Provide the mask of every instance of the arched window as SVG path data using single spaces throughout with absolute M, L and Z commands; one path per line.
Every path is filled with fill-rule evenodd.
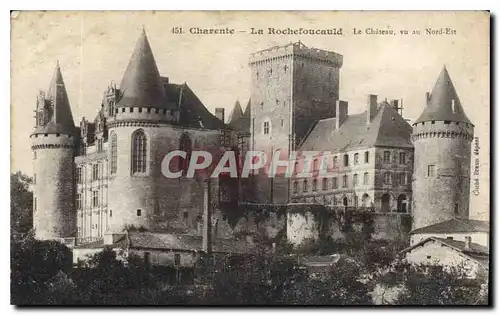
M 317 180 L 318 179 L 314 178 L 312 184 L 312 190 L 315 191 L 317 190 Z
M 132 174 L 146 173 L 147 165 L 147 140 L 144 131 L 138 129 L 132 136 Z
M 293 186 L 293 193 L 296 193 L 294 194 L 298 193 L 298 182 L 296 181 L 294 181 Z
M 308 190 L 308 184 L 307 180 L 304 180 L 303 183 L 303 192 L 307 192 Z
M 111 151 L 110 166 L 110 170 L 111 174 L 115 174 L 117 171 L 117 135 L 113 132 L 111 135 Z

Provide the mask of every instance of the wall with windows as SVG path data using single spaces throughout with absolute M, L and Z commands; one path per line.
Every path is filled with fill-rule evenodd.
M 108 208 L 108 187 L 109 163 L 107 151 L 108 147 L 108 142 L 103 142 L 102 147 L 98 150 L 98 141 L 93 145 L 87 147 L 86 155 L 80 155 L 75 158 L 75 184 L 76 182 L 75 204 L 77 220 L 77 226 L 76 237 L 83 241 L 92 241 L 103 236 L 104 232 L 109 228 L 109 222 L 110 214 Z
M 219 148 L 221 141 L 221 132 L 216 130 L 196 129 L 189 129 L 166 125 L 161 125 L 157 127 L 149 127 L 139 124 L 126 124 L 128 125 L 111 128 L 110 133 L 112 138 L 114 133 L 117 138 L 116 172 L 109 174 L 109 200 L 108 209 L 112 215 L 109 219 L 109 230 L 118 232 L 128 225 L 150 229 L 155 229 L 196 232 L 198 228 L 198 223 L 201 219 L 203 200 L 203 180 L 199 178 L 184 178 L 174 179 L 166 178 L 161 172 L 161 163 L 168 152 L 181 149 L 189 153 L 193 150 L 202 150 L 208 148 Z M 175 159 L 170 170 L 174 172 L 183 167 L 187 168 L 188 164 L 181 160 L 177 163 Z M 108 150 L 108 157 L 113 165 L 112 150 Z M 215 194 L 218 186 L 212 185 Z M 136 135 L 145 140 L 137 141 Z

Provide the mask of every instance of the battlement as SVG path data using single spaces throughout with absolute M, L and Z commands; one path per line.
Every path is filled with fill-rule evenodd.
M 465 122 L 443 121 L 426 121 L 413 124 L 413 131 L 412 136 L 413 142 L 420 139 L 433 138 L 460 138 L 465 140 L 472 141 L 474 128 L 472 124 Z
M 324 62 L 338 68 L 342 67 L 343 61 L 343 56 L 335 52 L 314 48 L 309 48 L 299 41 L 282 46 L 276 46 L 250 54 L 249 64 L 251 65 L 257 63 L 264 62 L 287 57 L 296 57 L 320 61 Z
M 75 136 L 64 134 L 40 134 L 36 133 L 31 135 L 30 137 L 32 141 L 32 150 L 38 149 L 49 148 L 74 148 L 76 139 Z
M 144 107 L 122 107 L 120 108 L 115 108 L 115 116 L 109 118 L 109 126 L 111 127 L 117 125 L 121 121 L 134 121 L 143 120 L 160 122 L 173 123 L 178 122 L 180 114 L 178 110 L 160 108 Z

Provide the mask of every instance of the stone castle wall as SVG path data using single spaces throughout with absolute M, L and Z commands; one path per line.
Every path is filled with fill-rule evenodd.
M 415 154 L 413 190 L 413 211 L 415 219 L 412 225 L 414 229 L 444 221 L 457 217 L 469 218 L 471 144 L 473 133 L 473 128 L 471 124 L 451 122 L 447 124 L 443 121 L 427 122 L 414 125 L 413 136 L 415 148 Z M 434 174 L 429 174 L 429 165 L 434 165 Z

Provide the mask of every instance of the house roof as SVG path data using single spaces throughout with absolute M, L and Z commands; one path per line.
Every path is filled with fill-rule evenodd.
M 69 134 L 75 134 L 76 130 L 66 89 L 59 64 L 59 62 L 57 62 L 46 96 L 46 106 L 50 107 L 52 114 L 48 123 L 43 126 L 40 126 L 35 129 L 35 133 L 46 133 L 50 134 L 54 133 Z
M 128 232 L 128 236 L 121 238 L 114 243 L 109 245 L 105 245 L 102 239 L 96 242 L 80 245 L 74 248 L 80 249 L 87 248 L 103 248 L 106 246 L 110 246 L 114 248 L 119 247 L 128 247 L 136 249 L 162 250 L 197 251 L 202 251 L 202 237 L 191 235 L 184 235 L 167 233 L 147 232 L 137 232 Z M 213 252 L 220 253 L 225 253 L 244 254 L 251 253 L 258 245 L 244 241 L 229 239 L 222 239 L 218 238 L 213 240 L 212 247 Z
M 128 65 L 126 69 L 120 85 L 120 97 L 117 103 L 117 107 L 146 107 L 167 108 L 167 97 L 163 83 L 161 78 L 148 40 L 144 29 L 140 35 Z
M 487 221 L 453 218 L 453 219 L 442 222 L 428 226 L 416 229 L 410 232 L 410 234 L 423 234 L 446 233 L 465 233 L 482 232 L 489 233 L 490 228 L 489 226 L 489 222 Z
M 336 118 L 323 119 L 317 122 L 306 137 L 300 147 L 303 151 L 311 151 L 322 150 L 336 152 L 342 152 L 362 148 L 381 146 L 413 148 L 410 138 L 412 131 L 411 127 L 399 114 L 394 108 L 385 101 L 379 104 L 376 114 L 368 125 L 366 122 L 366 111 L 360 114 L 349 115 L 336 131 Z
M 243 111 L 239 101 L 237 100 L 228 118 L 228 123 L 236 122 L 239 119 L 243 116 Z
M 436 121 L 446 121 L 465 122 L 470 123 L 470 122 L 463 109 L 461 103 L 445 65 L 444 66 L 431 93 L 428 103 L 420 117 L 414 122 L 416 123 L 435 120 Z
M 405 253 L 410 251 L 428 242 L 432 241 L 437 242 L 464 254 L 471 256 L 477 255 L 481 255 L 482 258 L 486 255 L 489 255 L 489 249 L 482 245 L 475 243 L 471 243 L 470 249 L 465 249 L 465 242 L 461 241 L 448 239 L 435 237 L 430 237 L 423 240 L 418 243 L 403 250 L 401 253 Z

